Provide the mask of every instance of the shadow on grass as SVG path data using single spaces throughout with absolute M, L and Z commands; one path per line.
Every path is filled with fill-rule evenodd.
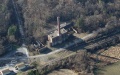
M 44 48 L 46 49 L 40 51 L 41 54 L 47 54 L 51 52 L 52 50 L 48 48 Z
M 104 75 L 104 73 L 102 73 L 107 71 L 101 68 L 96 68 L 98 69 L 94 69 L 94 74 L 97 75 Z

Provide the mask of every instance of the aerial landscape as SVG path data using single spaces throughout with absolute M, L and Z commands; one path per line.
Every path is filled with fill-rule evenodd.
M 120 75 L 120 19 L 120 0 L 0 0 L 0 75 Z

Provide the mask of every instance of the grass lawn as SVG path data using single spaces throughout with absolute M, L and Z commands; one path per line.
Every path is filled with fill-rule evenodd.
M 95 75 L 120 75 L 120 60 L 119 62 L 106 66 L 95 71 Z

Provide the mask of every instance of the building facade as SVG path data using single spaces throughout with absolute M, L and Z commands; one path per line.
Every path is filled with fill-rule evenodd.
M 60 36 L 59 34 L 58 36 L 57 31 L 54 32 L 49 35 L 48 36 L 48 44 L 51 46 L 53 46 L 61 43 L 67 39 L 68 37 L 68 36 L 67 32 L 64 28 L 60 30 L 61 32 Z
M 4 68 L 6 69 L 0 70 L 0 75 L 7 75 L 11 73 L 11 72 L 8 68 Z
M 51 32 L 48 36 L 48 45 L 50 46 L 54 46 L 61 43 L 67 39 L 68 38 L 67 29 L 66 31 L 63 27 L 61 30 L 60 25 L 59 17 L 57 17 L 57 21 L 58 29 L 53 32 Z

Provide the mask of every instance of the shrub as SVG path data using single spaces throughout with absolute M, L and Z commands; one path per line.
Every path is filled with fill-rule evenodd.
M 13 25 L 9 27 L 8 30 L 8 36 L 13 35 L 14 35 L 17 29 L 18 28 L 14 25 Z

